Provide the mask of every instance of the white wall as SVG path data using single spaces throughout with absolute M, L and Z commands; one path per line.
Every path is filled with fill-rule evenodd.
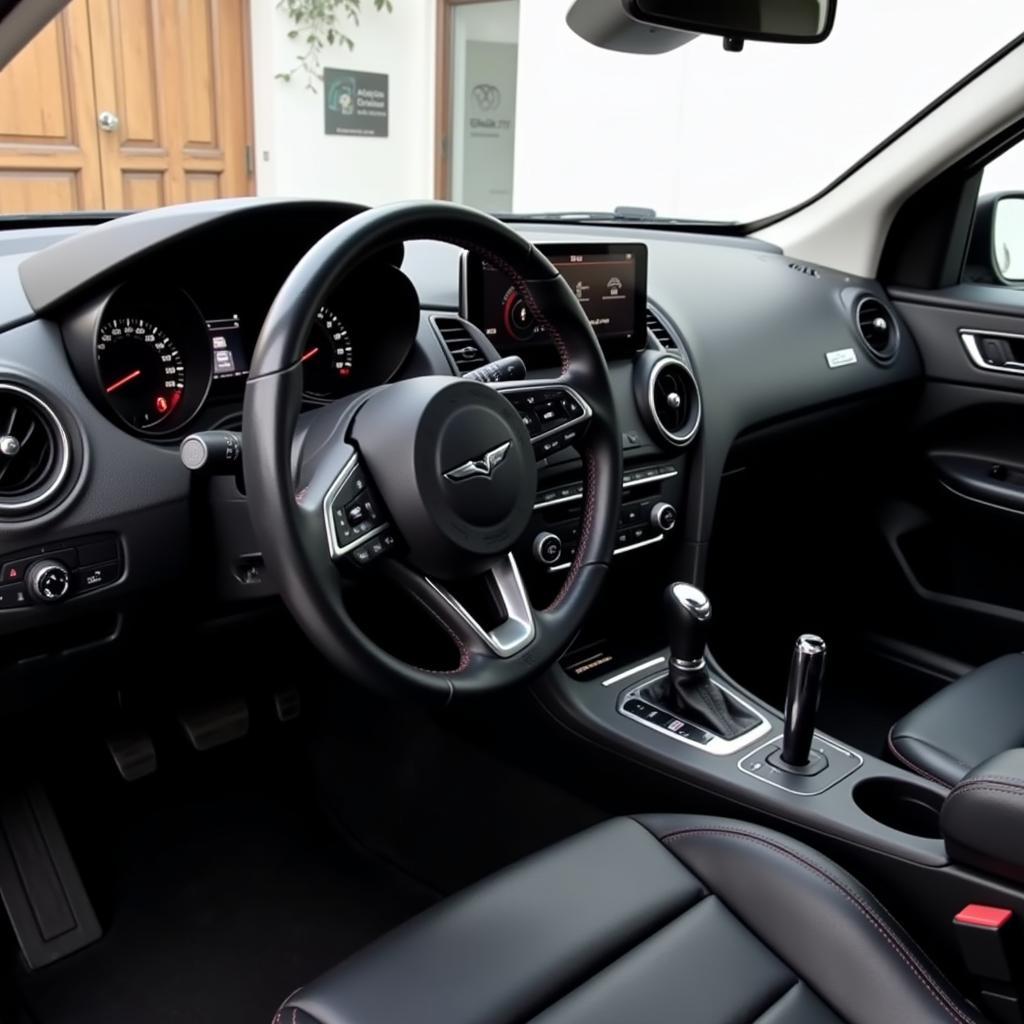
M 451 149 L 451 197 L 460 202 L 464 193 L 464 141 L 460 127 L 465 124 L 466 74 L 465 62 L 462 58 L 468 42 L 516 43 L 518 36 L 518 0 L 496 0 L 498 2 L 460 5 L 453 8 L 452 57 L 452 82 L 451 91 L 452 113 L 451 122 L 453 129 L 449 142 Z
M 383 138 L 325 135 L 322 82 L 315 94 L 306 89 L 304 73 L 298 72 L 288 84 L 273 77 L 293 67 L 300 43 L 287 39 L 290 24 L 273 0 L 251 0 L 254 104 L 257 190 L 259 194 L 337 198 L 372 204 L 433 196 L 435 77 L 435 5 L 433 0 L 395 0 L 393 14 L 374 11 L 371 0 L 365 0 L 359 26 L 345 25 L 356 44 L 353 51 L 338 47 L 322 55 L 325 66 L 389 74 L 389 137 Z
M 841 0 L 834 39 L 816 47 L 749 44 L 743 54 L 724 53 L 720 41 L 706 36 L 664 56 L 640 57 L 599 51 L 575 37 L 563 23 L 569 0 L 520 0 L 515 209 L 607 209 L 617 204 L 653 206 L 662 214 L 745 220 L 776 212 L 809 197 L 965 73 L 1011 39 L 1021 30 L 1020 0 L 975 0 L 965 18 L 963 0 Z

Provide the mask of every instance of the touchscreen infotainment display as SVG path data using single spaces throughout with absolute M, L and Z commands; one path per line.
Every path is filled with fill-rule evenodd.
M 573 290 L 601 343 L 606 349 L 631 351 L 643 348 L 646 343 L 646 246 L 641 244 L 559 243 L 538 245 Z M 506 276 L 482 259 L 470 255 L 466 267 L 466 314 L 492 341 L 499 350 L 529 347 L 549 340 L 527 305 Z

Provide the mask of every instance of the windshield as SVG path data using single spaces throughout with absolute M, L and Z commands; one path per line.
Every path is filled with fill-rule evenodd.
M 0 73 L 0 214 L 137 209 L 193 200 L 252 194 L 324 197 L 371 204 L 414 198 L 449 198 L 495 212 L 538 213 L 633 210 L 630 216 L 650 215 L 696 221 L 750 222 L 798 204 L 820 191 L 921 109 L 1024 30 L 1021 0 L 840 0 L 833 34 L 822 45 L 747 44 L 742 53 L 725 52 L 720 39 L 703 36 L 665 55 L 643 56 L 602 51 L 574 35 L 564 22 L 569 0 L 322 0 L 75 0 Z

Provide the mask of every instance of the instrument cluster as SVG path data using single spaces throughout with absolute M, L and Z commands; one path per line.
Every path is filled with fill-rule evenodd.
M 212 405 L 239 406 L 259 332 L 269 306 L 248 299 L 241 288 L 215 289 L 203 283 L 162 284 L 136 278 L 117 286 L 65 325 L 72 360 L 87 392 L 114 421 L 140 436 L 170 438 L 179 434 L 203 409 Z M 309 404 L 324 404 L 389 380 L 404 363 L 414 344 L 421 309 L 413 283 L 396 266 L 380 263 L 362 269 L 344 279 L 315 313 L 301 357 L 305 399 Z

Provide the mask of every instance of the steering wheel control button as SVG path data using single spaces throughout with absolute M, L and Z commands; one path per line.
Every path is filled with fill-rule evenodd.
M 562 539 L 556 534 L 542 531 L 535 539 L 533 545 L 533 553 L 536 560 L 547 567 L 558 563 L 562 555 Z
M 667 502 L 659 502 L 651 509 L 650 516 L 650 523 L 654 528 L 663 532 L 669 532 L 675 527 L 678 518 L 676 510 L 674 506 Z
M 71 587 L 71 573 L 67 566 L 61 562 L 50 559 L 43 559 L 33 563 L 29 568 L 27 574 L 27 588 L 33 600 L 42 603 L 54 603 L 64 600 L 69 594 Z
M 545 458 L 575 443 L 580 434 L 583 423 L 591 416 L 590 410 L 575 392 L 564 386 L 551 387 L 519 387 L 502 390 L 504 395 L 520 415 L 540 458 Z

